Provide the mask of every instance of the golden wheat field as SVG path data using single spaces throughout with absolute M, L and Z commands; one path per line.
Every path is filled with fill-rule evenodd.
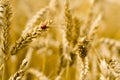
M 0 80 L 120 80 L 120 0 L 0 0 Z

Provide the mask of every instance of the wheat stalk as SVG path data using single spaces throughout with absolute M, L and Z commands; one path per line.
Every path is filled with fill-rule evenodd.
M 11 20 L 10 22 L 11 16 L 11 12 L 10 1 L 9 0 L 3 1 L 5 0 L 1 0 L 0 3 L 0 27 L 2 27 L 2 49 L 1 47 L 3 54 L 3 60 L 4 58 L 3 65 L 3 70 L 2 75 L 3 73 L 2 77 L 2 80 L 6 79 L 6 75 L 5 77 L 6 71 L 6 63 L 5 58 L 6 60 L 6 55 L 8 54 L 9 50 L 9 34 L 10 26 Z

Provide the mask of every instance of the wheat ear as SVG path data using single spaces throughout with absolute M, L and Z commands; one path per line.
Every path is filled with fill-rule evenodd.
M 10 22 L 12 12 L 11 9 L 10 5 L 10 1 L 8 0 L 5 1 L 1 0 L 0 3 L 0 26 L 2 26 L 2 28 L 3 34 L 2 32 L 3 36 L 3 43 L 2 41 L 3 45 L 2 50 L 4 54 L 7 54 L 9 50 L 9 34 L 10 26 L 11 20 Z
M 29 44 L 31 41 L 32 43 L 32 40 L 38 37 L 48 29 L 48 28 L 47 24 L 39 24 L 41 25 L 37 26 L 29 32 L 24 35 L 21 36 L 16 42 L 13 46 L 10 52 L 11 52 L 12 56 L 13 55 L 17 54 L 18 51 Z
M 20 66 L 19 70 L 12 76 L 8 79 L 10 80 L 21 80 L 24 75 L 26 70 L 26 66 L 28 61 L 27 61 L 25 58 Z

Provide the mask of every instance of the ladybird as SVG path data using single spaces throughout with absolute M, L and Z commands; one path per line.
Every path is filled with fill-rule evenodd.
M 44 24 L 40 27 L 43 29 L 44 29 L 48 28 L 46 24 Z

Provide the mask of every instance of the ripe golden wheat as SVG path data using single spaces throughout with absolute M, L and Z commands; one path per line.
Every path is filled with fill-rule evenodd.
M 107 0 L 46 0 L 36 1 L 41 3 L 35 3 L 36 0 L 22 0 L 24 1 L 16 0 L 0 0 L 0 80 L 120 80 L 120 41 L 113 38 L 104 37 L 99 35 L 102 31 L 103 25 L 107 27 L 108 26 L 103 24 L 105 24 L 105 18 L 106 16 L 105 14 L 106 4 L 110 2 Z M 40 9 L 35 10 L 34 6 L 38 7 Z M 37 11 L 35 15 L 31 17 L 35 11 Z M 83 8 L 81 7 L 86 7 L 87 9 Z M 25 11 L 19 11 L 23 9 Z M 26 28 L 23 30 L 21 29 Z M 28 23 L 27 21 L 28 18 Z

